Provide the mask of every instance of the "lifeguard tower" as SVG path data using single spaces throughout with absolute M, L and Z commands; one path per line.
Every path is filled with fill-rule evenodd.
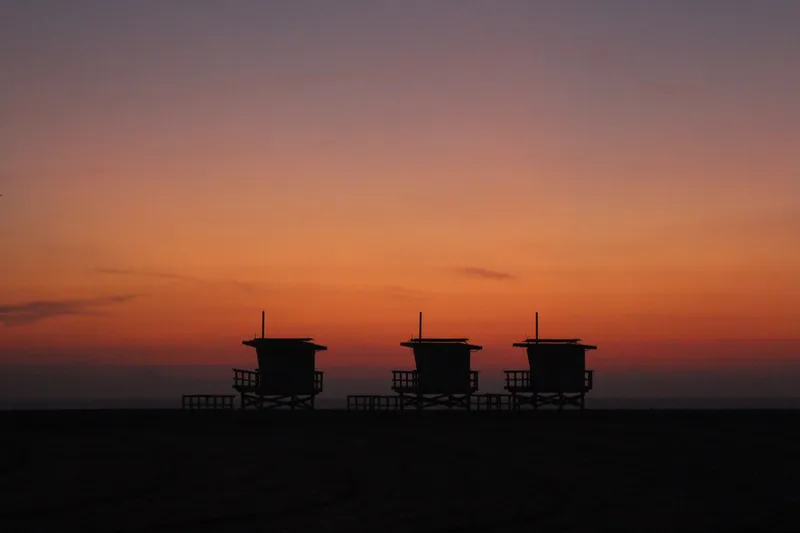
M 505 370 L 505 389 L 511 393 L 513 408 L 518 409 L 527 405 L 537 409 L 542 406 L 557 406 L 561 411 L 566 406 L 571 405 L 584 409 L 585 396 L 593 387 L 593 370 L 586 369 L 586 352 L 598 347 L 579 343 L 581 339 L 549 339 L 539 338 L 538 329 L 538 313 L 536 313 L 536 337 L 519 343 L 513 343 L 514 347 L 526 348 L 530 370 Z
M 258 364 L 257 370 L 233 369 L 234 375 L 233 388 L 241 395 L 241 409 L 251 406 L 261 409 L 289 408 L 293 409 L 314 409 L 316 396 L 323 391 L 323 372 L 315 369 L 315 352 L 327 350 L 327 347 L 313 343 L 311 338 L 265 338 L 265 316 L 262 310 L 262 334 L 260 338 L 243 341 L 242 344 L 256 349 Z
M 478 389 L 478 371 L 470 370 L 471 352 L 481 350 L 481 346 L 469 344 L 467 338 L 422 338 L 422 312 L 419 313 L 419 336 L 407 342 L 402 342 L 401 346 L 413 349 L 416 370 L 394 370 L 392 388 L 398 395 L 399 408 L 403 410 L 409 406 L 420 410 L 430 407 L 462 408 L 471 409 L 471 397 Z

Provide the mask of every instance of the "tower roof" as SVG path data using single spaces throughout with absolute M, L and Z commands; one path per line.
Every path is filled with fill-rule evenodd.
M 269 338 L 263 337 L 242 341 L 243 345 L 254 347 L 266 347 L 278 349 L 283 348 L 295 348 L 301 346 L 305 346 L 312 347 L 316 351 L 323 351 L 328 350 L 326 346 L 319 345 L 312 342 L 313 338 Z
M 598 348 L 592 345 L 580 344 L 580 339 L 545 339 L 541 338 L 537 339 L 526 338 L 523 342 L 515 343 L 514 342 L 513 347 L 521 347 L 525 348 L 536 345 L 570 345 L 582 347 L 586 350 L 594 350 Z
M 408 341 L 399 343 L 401 346 L 413 348 L 421 346 L 463 346 L 467 348 L 471 351 L 475 351 L 482 350 L 482 346 L 469 344 L 467 338 L 413 338 Z

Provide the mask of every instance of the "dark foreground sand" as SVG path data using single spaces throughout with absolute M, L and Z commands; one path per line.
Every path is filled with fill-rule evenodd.
M 575 413 L 483 414 L 367 415 L 341 412 L 273 413 L 269 416 L 246 416 L 242 413 L 199 413 L 163 411 L 102 412 L 0 413 L 0 531 L 209 532 L 323 532 L 332 531 L 479 532 L 526 531 L 691 532 L 800 531 L 800 412 L 634 412 L 616 411 Z

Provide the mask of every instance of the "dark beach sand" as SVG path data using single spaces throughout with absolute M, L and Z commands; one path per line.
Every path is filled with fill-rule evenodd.
M 324 532 L 328 531 L 421 532 L 526 531 L 691 532 L 800 531 L 800 411 L 600 411 L 521 414 L 445 413 L 369 415 L 341 412 L 290 413 L 205 413 L 172 411 L 0 412 L 0 531 L 164 532 L 169 531 Z

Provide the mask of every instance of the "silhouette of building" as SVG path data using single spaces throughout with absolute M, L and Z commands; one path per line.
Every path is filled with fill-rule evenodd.
M 538 312 L 536 318 L 536 337 L 519 343 L 513 343 L 514 347 L 526 348 L 529 365 L 529 370 L 505 370 L 505 389 L 512 394 L 512 405 L 516 410 L 526 405 L 536 409 L 542 406 L 554 405 L 561 409 L 569 405 L 584 408 L 586 394 L 593 388 L 593 370 L 586 369 L 586 352 L 598 347 L 579 343 L 581 339 L 550 339 L 538 338 Z
M 348 395 L 347 400 L 347 410 L 362 410 L 366 411 L 383 410 L 403 411 L 410 408 L 420 410 L 432 407 L 461 408 L 469 410 L 473 408 L 473 399 L 478 388 L 478 372 L 470 369 L 471 353 L 483 347 L 469 344 L 467 338 L 422 338 L 422 313 L 419 315 L 419 336 L 406 342 L 402 342 L 400 346 L 412 348 L 414 354 L 415 370 L 393 370 L 392 389 L 398 394 L 394 395 Z M 484 409 L 492 401 L 483 401 Z
M 327 350 L 327 347 L 313 343 L 313 338 L 266 338 L 264 330 L 264 314 L 262 311 L 262 337 L 244 341 L 241 343 L 256 349 L 258 366 L 256 370 L 233 369 L 234 373 L 233 388 L 241 395 L 241 408 L 254 407 L 261 409 L 289 408 L 294 409 L 314 409 L 316 396 L 323 391 L 323 372 L 316 370 L 315 365 L 316 352 Z
M 392 370 L 393 378 L 392 388 L 398 395 L 401 408 L 412 407 L 423 409 L 428 407 L 443 406 L 451 409 L 455 407 L 471 409 L 471 397 L 478 389 L 478 372 L 471 369 L 471 353 L 482 349 L 481 346 L 469 344 L 467 338 L 422 338 L 422 313 L 420 313 L 419 337 L 400 343 L 404 347 L 412 348 L 415 361 L 415 370 Z

